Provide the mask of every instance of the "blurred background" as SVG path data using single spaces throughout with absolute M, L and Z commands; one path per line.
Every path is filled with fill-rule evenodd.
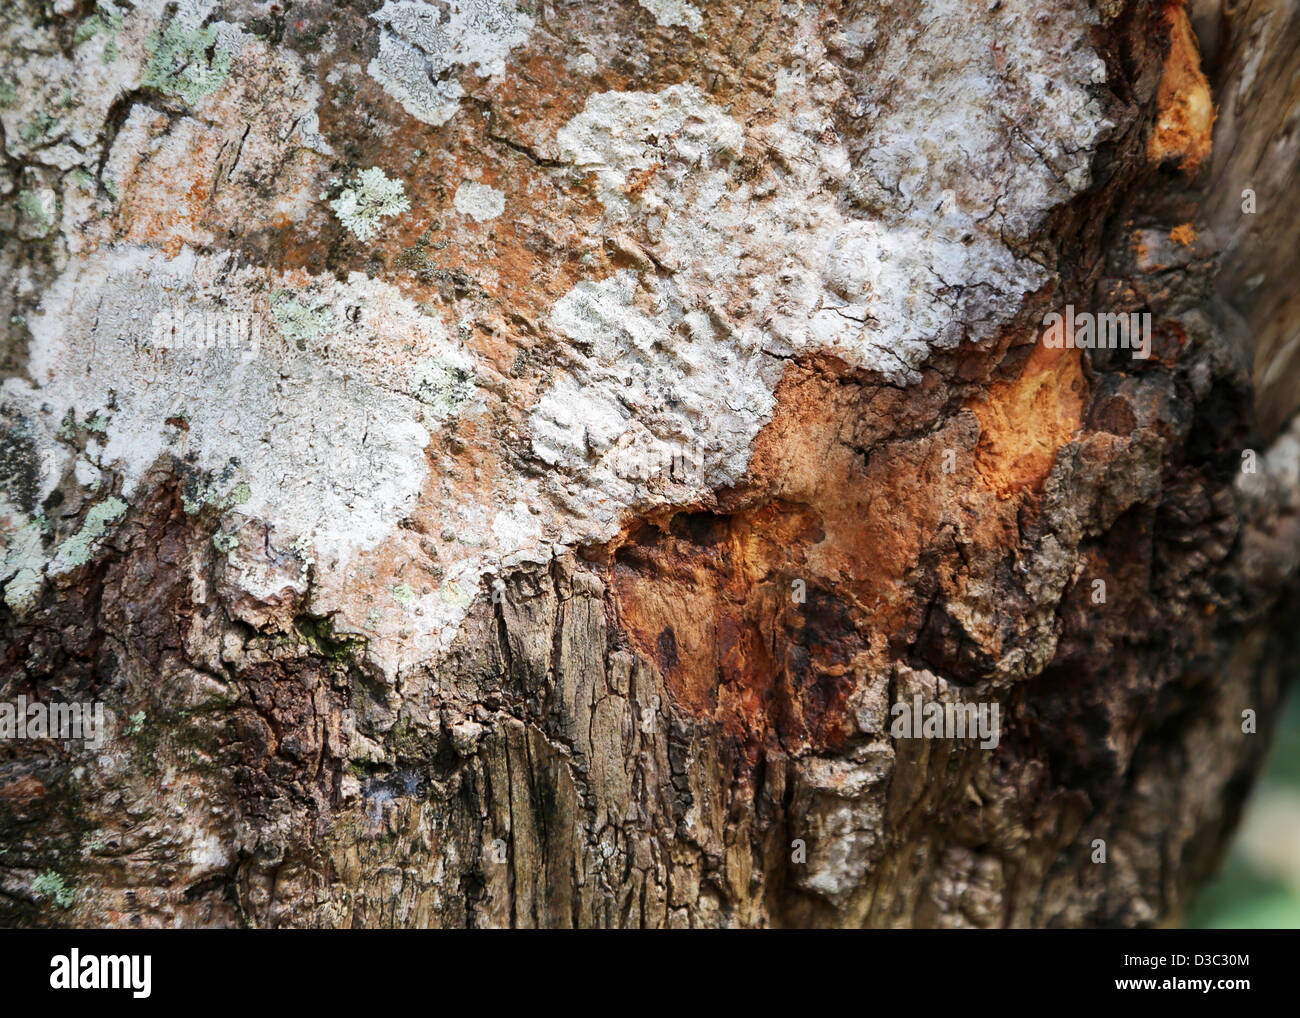
M 1241 825 L 1219 875 L 1204 887 L 1189 913 L 1185 925 L 1192 928 L 1300 928 L 1300 694 L 1300 687 L 1292 685 L 1269 763 L 1246 808 Z

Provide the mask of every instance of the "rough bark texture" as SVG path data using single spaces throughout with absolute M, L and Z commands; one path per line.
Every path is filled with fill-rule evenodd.
M 1300 308 L 1294 285 L 1300 11 L 1293 2 L 856 2 L 815 4 L 485 0 L 324 5 L 83 0 L 8 9 L 0 87 L 4 390 L 0 390 L 2 698 L 104 702 L 110 721 L 106 743 L 0 742 L 0 922 L 8 925 L 489 926 L 1075 926 L 1173 923 L 1231 833 L 1294 662 L 1300 539 Z M 891 706 L 920 697 L 998 704 L 999 743 L 893 738 Z M 1152 357 L 1041 343 L 1045 313 L 1150 312 Z M 258 322 L 259 334 L 215 345 L 192 341 L 201 314 Z

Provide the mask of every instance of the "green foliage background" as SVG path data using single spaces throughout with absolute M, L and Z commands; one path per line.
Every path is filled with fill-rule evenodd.
M 1287 702 L 1269 765 L 1247 806 L 1243 821 L 1220 874 L 1200 893 L 1184 924 L 1191 928 L 1300 928 L 1300 836 L 1286 839 L 1288 844 L 1258 844 L 1258 840 L 1266 836 L 1276 840 L 1277 825 L 1260 825 L 1259 810 L 1286 811 L 1290 801 L 1298 812 L 1287 830 L 1300 833 L 1300 690 L 1293 687 Z M 1278 857 L 1289 858 L 1291 866 L 1277 865 Z M 1260 859 L 1261 854 L 1274 858 L 1272 864 Z M 1270 827 L 1271 835 L 1261 833 L 1260 826 Z

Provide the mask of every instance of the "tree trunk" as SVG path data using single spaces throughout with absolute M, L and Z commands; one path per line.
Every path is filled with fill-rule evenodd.
M 1300 300 L 1293 285 L 1300 11 L 1294 2 L 1043 0 L 712 4 L 679 0 L 465 0 L 295 5 L 29 0 L 6 13 L 0 86 L 4 374 L 0 413 L 4 702 L 103 705 L 103 725 L 77 738 L 12 728 L 0 747 L 0 922 L 11 926 L 1142 926 L 1175 923 L 1231 834 L 1294 666 L 1300 535 Z M 1129 347 L 1100 348 L 1105 314 L 1133 316 Z

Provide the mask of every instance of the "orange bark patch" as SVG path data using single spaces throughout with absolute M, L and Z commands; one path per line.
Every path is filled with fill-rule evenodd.
M 656 163 L 645 169 L 629 173 L 628 181 L 622 191 L 629 196 L 639 195 L 646 188 L 656 172 L 663 167 L 661 163 Z
M 1054 465 L 1058 450 L 1075 436 L 1081 425 L 1086 389 L 1081 363 L 1081 352 L 1076 349 L 1053 349 L 1037 342 L 1018 379 L 991 386 L 986 400 L 972 402 L 969 407 L 979 419 L 981 434 L 976 451 L 976 470 L 981 481 L 1004 499 L 1024 490 L 1038 491 Z
M 909 651 L 929 618 L 926 605 L 936 596 L 960 599 L 969 565 L 963 549 L 985 549 L 980 568 L 995 568 L 999 549 L 1013 549 L 1018 537 L 1016 502 L 1002 501 L 975 474 L 976 424 L 968 414 L 952 414 L 936 430 L 894 435 L 898 424 L 941 412 L 940 404 L 927 405 L 924 394 L 844 377 L 848 367 L 828 357 L 790 367 L 777 390 L 774 417 L 754 441 L 747 484 L 721 495 L 714 511 L 682 512 L 634 524 L 610 546 L 593 552 L 608 565 L 619 629 L 640 654 L 656 663 L 674 707 L 714 722 L 753 754 L 764 746 L 796 751 L 835 745 L 854 732 L 857 721 L 850 706 L 854 691 L 881 678 L 893 658 Z M 992 659 L 1002 652 L 1002 637 L 994 619 L 981 629 L 970 623 L 959 641 L 973 659 Z M 1072 406 L 1077 424 L 1081 400 L 1076 390 Z
M 621 626 L 642 655 L 656 663 L 675 705 L 696 716 L 713 718 L 731 736 L 751 748 L 775 744 L 791 750 L 808 745 L 836 745 L 849 734 L 846 703 L 854 660 L 866 647 L 849 620 L 849 606 L 810 574 L 804 551 L 824 537 L 817 514 L 806 509 L 772 503 L 755 511 L 734 514 L 680 513 L 662 524 L 636 523 L 615 553 L 613 576 Z
M 473 74 L 466 72 L 467 91 L 480 101 L 466 102 L 448 122 L 436 127 L 413 118 L 369 76 L 353 77 L 346 64 L 322 67 L 340 71 L 355 91 L 348 103 L 337 102 L 337 86 L 327 86 L 320 108 L 320 131 L 339 149 L 364 150 L 366 164 L 380 167 L 390 178 L 402 181 L 410 210 L 385 222 L 382 234 L 364 244 L 349 236 L 331 212 L 320 221 L 321 239 L 309 242 L 291 225 L 276 238 L 276 251 L 298 260 L 303 249 L 314 252 L 313 271 L 344 266 L 381 275 L 413 300 L 453 306 L 466 298 L 494 306 L 507 321 L 542 321 L 553 305 L 581 279 L 598 278 L 610 269 L 599 241 L 605 210 L 597 195 L 594 172 L 587 180 L 550 173 L 533 162 L 548 155 L 545 141 L 582 108 L 587 92 L 562 86 L 568 81 L 562 57 L 516 50 L 503 77 L 471 90 Z M 502 215 L 479 223 L 455 209 L 454 194 L 465 180 L 490 186 L 504 194 Z
M 1198 238 L 1198 234 L 1191 224 L 1187 223 L 1176 227 L 1170 231 L 1170 240 L 1183 246 L 1190 246 L 1195 243 Z
M 204 223 L 206 209 L 211 195 L 210 182 L 213 178 L 220 149 L 220 137 L 218 132 L 184 123 L 185 144 L 148 153 L 133 166 L 131 174 L 119 182 L 121 198 L 116 215 L 121 238 L 128 243 L 158 248 L 174 258 L 184 246 L 202 247 L 213 242 L 213 233 Z M 160 131 L 165 121 L 160 116 L 155 125 Z
M 1210 153 L 1212 145 L 1212 129 L 1216 113 L 1207 79 L 1201 69 L 1199 51 L 1182 0 L 1173 0 L 1164 5 L 1162 20 L 1169 33 L 1170 49 L 1165 59 L 1157 97 L 1157 120 L 1148 147 L 1148 157 L 1153 161 L 1177 160 L 1182 171 L 1189 174 L 1195 173 L 1201 163 Z

